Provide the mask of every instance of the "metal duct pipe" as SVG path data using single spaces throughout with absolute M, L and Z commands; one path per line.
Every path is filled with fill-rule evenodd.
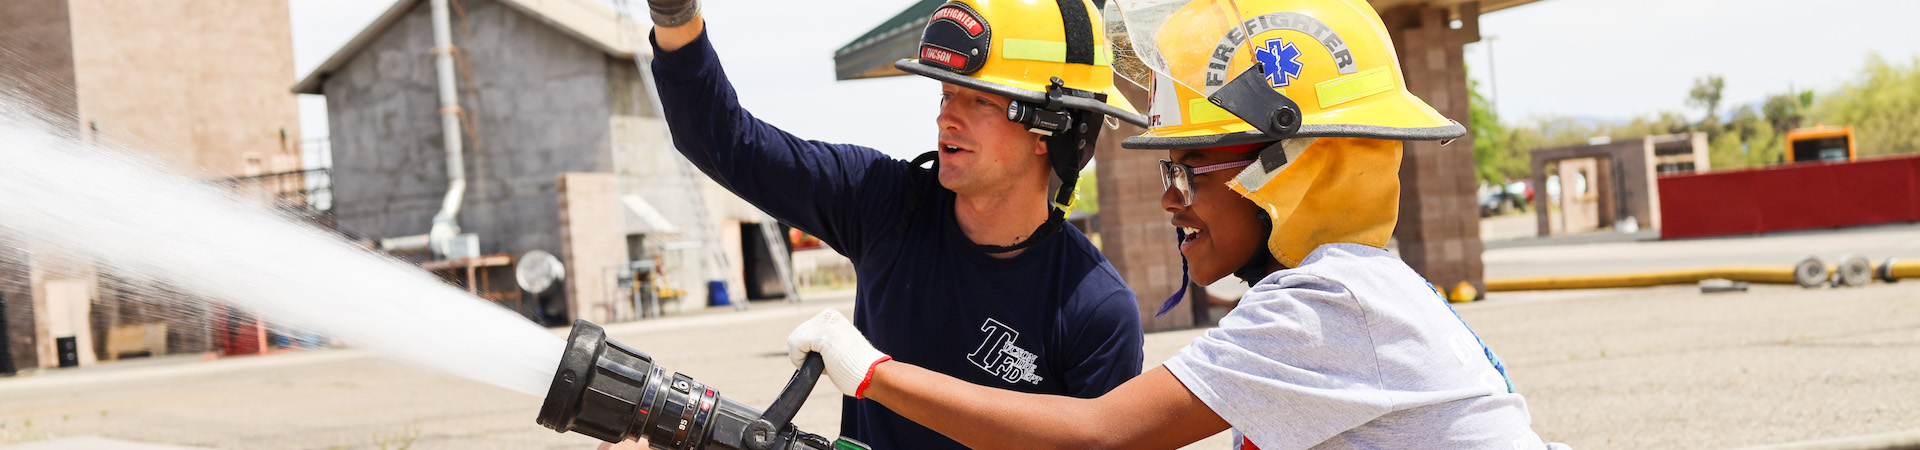
M 461 232 L 456 220 L 462 203 L 466 185 L 462 147 L 461 109 L 457 98 L 457 83 L 453 55 L 455 49 L 451 40 L 448 0 L 430 0 L 431 15 L 435 44 L 433 51 L 437 70 L 440 107 L 438 111 L 441 122 L 449 185 L 440 209 L 433 218 L 428 235 L 430 247 L 436 255 L 446 256 L 448 243 Z

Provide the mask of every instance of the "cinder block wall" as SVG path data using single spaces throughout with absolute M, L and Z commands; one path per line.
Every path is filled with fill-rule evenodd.
M 0 2 L 0 32 L 0 87 L 23 94 L 25 98 L 7 98 L 0 101 L 24 103 L 24 107 L 35 108 L 55 116 L 62 121 L 73 121 L 77 111 L 74 77 L 71 20 L 66 0 L 25 1 L 16 0 Z
M 1400 258 L 1430 282 L 1450 291 L 1460 282 L 1470 283 L 1480 292 L 1484 292 L 1484 245 L 1479 233 L 1472 135 L 1467 135 L 1446 145 L 1436 142 L 1405 142 L 1402 162 L 1400 212 L 1395 232 Z M 1471 129 L 1463 45 L 1479 41 L 1477 2 L 1459 5 L 1460 28 L 1451 28 L 1448 9 L 1424 4 L 1393 8 L 1379 12 L 1390 35 L 1403 70 L 1407 88 L 1444 115 Z
M 565 257 L 561 240 L 557 182 L 562 172 L 612 172 L 610 151 L 609 60 L 603 53 L 535 19 L 496 2 L 466 1 L 466 25 L 455 20 L 454 40 L 468 60 L 467 71 L 460 78 L 462 107 L 471 115 L 473 128 L 465 141 L 468 188 L 459 221 L 464 231 L 480 234 L 482 252 L 519 255 L 537 249 Z M 429 4 L 419 1 L 401 18 L 356 53 L 321 85 L 329 106 L 331 147 L 334 153 L 334 214 L 342 230 L 363 238 L 393 237 L 425 233 L 446 192 L 448 182 L 439 116 Z M 496 270 L 489 278 L 511 282 L 511 271 Z
M 22 97 L 0 99 L 11 107 L 35 108 L 58 122 L 75 123 L 76 96 L 73 90 L 73 71 L 69 12 L 65 1 L 0 1 L 0 89 L 17 91 Z M 6 339 L 15 367 L 23 369 L 39 367 L 37 319 L 39 313 L 29 278 L 31 267 L 28 255 L 17 241 L 0 242 L 0 306 L 6 310 Z
M 298 169 L 299 158 L 296 99 L 285 87 L 293 77 L 290 24 L 286 2 L 246 0 L 12 0 L 0 2 L 0 89 L 20 91 L 24 103 L 86 140 L 127 144 L 130 151 L 150 155 L 193 178 L 219 178 Z M 105 329 L 121 319 L 118 296 L 105 295 L 91 263 L 54 264 L 61 249 L 40 249 L 33 260 L 23 253 L 1 255 L 0 290 L 6 293 L 10 339 L 19 367 L 53 365 L 46 323 L 47 281 L 82 279 L 90 305 L 75 305 L 88 341 L 101 339 Z M 205 340 L 176 333 L 172 342 L 203 351 Z M 195 319 L 154 315 L 124 319 L 138 322 Z M 82 360 L 90 360 L 93 348 L 85 348 Z M 72 284 L 64 284 L 60 292 L 75 292 Z
M 1195 322 L 1191 308 L 1177 308 L 1162 317 L 1153 317 L 1161 303 L 1180 288 L 1183 274 L 1170 214 L 1161 207 L 1159 199 L 1165 191 L 1159 178 L 1158 161 L 1168 154 L 1164 151 L 1121 149 L 1120 144 L 1126 137 L 1139 135 L 1144 129 L 1120 122 L 1119 128 L 1105 130 L 1097 145 L 1100 215 L 1102 251 L 1136 295 L 1144 329 L 1149 331 L 1191 327 Z M 1117 78 L 1116 83 L 1135 105 L 1146 105 L 1147 95 L 1127 81 Z
M 152 1 L 70 0 L 73 58 L 80 124 L 86 131 L 99 137 L 142 145 L 178 169 L 206 179 L 293 170 L 300 168 L 296 98 L 285 89 L 294 76 L 287 2 L 248 0 L 156 0 Z

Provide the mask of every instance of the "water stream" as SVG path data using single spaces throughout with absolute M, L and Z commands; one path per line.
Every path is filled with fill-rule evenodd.
M 240 199 L 218 186 L 171 172 L 137 150 L 103 143 L 86 143 L 0 94 L 0 231 L 26 250 L 80 255 L 112 270 L 118 276 L 163 282 L 204 298 L 217 299 L 256 314 L 273 323 L 312 330 L 397 360 L 543 397 L 565 344 L 562 339 L 512 312 L 438 280 L 417 267 L 371 252 L 292 217 L 285 217 L 258 202 Z

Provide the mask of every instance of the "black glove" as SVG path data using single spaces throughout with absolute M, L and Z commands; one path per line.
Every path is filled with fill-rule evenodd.
M 648 0 L 651 17 L 654 24 L 661 27 L 677 27 L 688 23 L 699 14 L 699 5 L 697 0 Z

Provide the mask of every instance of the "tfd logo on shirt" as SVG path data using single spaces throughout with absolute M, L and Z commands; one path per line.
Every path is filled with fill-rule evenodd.
M 1037 355 L 1012 344 L 1020 333 L 989 317 L 980 329 L 988 335 L 980 346 L 967 357 L 975 365 L 1011 383 L 1026 382 L 1037 384 L 1043 379 L 1035 373 Z

